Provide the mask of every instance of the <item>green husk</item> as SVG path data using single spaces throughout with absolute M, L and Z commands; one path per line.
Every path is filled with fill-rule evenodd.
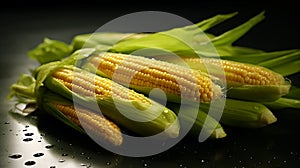
M 193 112 L 195 112 L 195 107 L 187 105 L 184 105 L 180 106 L 179 104 L 169 103 L 168 102 L 167 107 L 168 107 L 174 111 L 177 115 L 180 113 L 179 120 L 180 120 L 181 130 L 183 131 L 187 129 L 190 129 L 188 133 L 190 135 L 193 137 L 198 137 L 200 134 L 200 132 L 207 137 L 211 139 L 217 139 L 226 137 L 227 135 L 222 126 L 219 122 L 209 115 L 202 110 L 198 108 L 196 116 Z M 189 125 L 192 124 L 192 128 L 191 125 Z
M 287 94 L 288 94 L 289 90 L 291 86 L 288 82 L 287 84 L 279 85 L 245 85 L 234 87 L 228 88 L 227 93 L 228 94 L 226 94 L 228 98 L 233 98 L 237 99 L 254 101 L 259 102 L 269 102 L 274 101 Z
M 277 119 L 273 114 L 264 104 L 256 102 L 238 100 L 226 98 L 226 100 L 220 123 L 224 125 L 236 127 L 251 128 L 260 128 L 273 123 L 277 121 Z M 201 104 L 200 109 L 204 110 L 207 113 L 210 106 L 210 104 L 203 104 L 205 103 Z M 212 113 L 212 117 L 214 117 L 213 115 Z
M 71 46 L 73 46 L 73 51 L 83 48 L 95 48 L 100 51 L 107 51 L 116 43 L 120 41 L 127 40 L 135 39 L 143 37 L 149 35 L 146 33 L 130 33 L 110 32 L 94 32 L 96 33 L 82 34 L 78 35 L 74 37 L 71 43 Z
M 291 85 L 290 92 L 286 95 L 283 97 L 289 98 L 296 99 L 300 100 L 300 87 L 296 86 L 293 85 L 292 87 Z
M 41 64 L 50 63 L 48 62 L 58 61 L 64 58 L 69 55 L 72 51 L 73 50 L 72 46 L 69 45 L 61 41 L 56 40 L 52 40 L 48 38 L 45 38 L 44 41 L 35 48 L 29 51 L 28 53 L 29 57 L 36 60 Z
M 268 108 L 276 110 L 279 109 L 292 108 L 296 109 L 300 109 L 300 100 L 289 98 L 282 97 L 272 102 L 266 102 L 262 104 L 266 105 Z

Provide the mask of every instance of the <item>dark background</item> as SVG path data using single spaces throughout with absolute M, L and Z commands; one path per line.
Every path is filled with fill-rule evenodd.
M 234 12 L 240 12 L 235 17 L 210 30 L 214 34 L 219 34 L 242 23 L 262 11 L 266 11 L 266 18 L 252 29 L 235 44 L 271 51 L 300 48 L 300 27 L 299 23 L 300 13 L 297 4 L 293 1 L 282 1 L 278 2 L 268 1 L 245 1 L 241 2 L 235 1 L 183 1 L 179 3 L 171 1 L 128 1 L 124 2 L 112 1 L 76 1 L 54 0 L 52 1 L 9 1 L 1 6 L 0 17 L 1 24 L 0 29 L 0 78 L 1 82 L 0 127 L 0 167 L 25 167 L 25 161 L 36 161 L 34 165 L 28 167 L 66 167 L 70 168 L 77 167 L 114 167 L 161 167 L 165 166 L 174 167 L 226 167 L 230 168 L 237 167 L 300 167 L 300 130 L 299 123 L 300 115 L 299 110 L 290 109 L 275 111 L 278 122 L 261 129 L 250 129 L 226 128 L 229 137 L 216 141 L 209 141 L 202 143 L 188 139 L 184 140 L 173 148 L 161 154 L 143 158 L 132 158 L 119 156 L 104 150 L 88 138 L 81 135 L 50 118 L 45 119 L 33 117 L 22 117 L 7 112 L 13 108 L 13 103 L 4 99 L 9 92 L 9 86 L 17 80 L 19 74 L 26 73 L 37 65 L 35 61 L 31 60 L 27 57 L 27 51 L 33 48 L 46 37 L 61 40 L 69 43 L 76 34 L 88 33 L 93 32 L 103 24 L 120 16 L 134 12 L 153 10 L 174 13 L 195 23 L 218 14 L 224 14 Z M 28 142 L 23 141 L 27 132 L 34 133 L 32 141 Z M 12 154 L 21 154 L 22 158 L 16 159 L 7 157 Z M 299 85 L 299 74 L 291 77 Z M 33 157 L 37 153 L 44 153 L 42 157 Z M 49 149 L 45 148 L 49 144 L 54 144 L 53 148 Z

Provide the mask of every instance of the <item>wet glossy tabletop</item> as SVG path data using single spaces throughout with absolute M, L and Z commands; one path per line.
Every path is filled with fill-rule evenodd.
M 300 128 L 299 124 L 300 114 L 299 110 L 288 109 L 274 112 L 279 121 L 262 129 L 243 129 L 224 127 L 228 135 L 225 139 L 215 140 L 210 140 L 200 143 L 195 139 L 188 137 L 167 151 L 153 156 L 138 158 L 119 156 L 102 148 L 88 137 L 83 136 L 56 120 L 49 118 L 33 116 L 23 117 L 17 114 L 8 112 L 15 107 L 12 102 L 4 100 L 9 91 L 9 86 L 18 79 L 19 74 L 28 72 L 37 65 L 35 61 L 28 59 L 26 52 L 42 41 L 44 36 L 69 42 L 74 35 L 93 31 L 106 22 L 127 13 L 136 11 L 87 11 L 81 13 L 76 10 L 43 10 L 19 11 L 11 9 L 2 11 L 1 19 L 4 24 L 1 28 L 0 55 L 1 55 L 0 68 L 1 95 L 0 114 L 0 167 L 13 168 L 27 167 L 48 168 L 74 168 L 91 167 L 95 168 L 106 167 L 192 167 L 263 167 L 300 167 Z M 250 33 L 247 38 L 241 40 L 245 45 L 257 46 L 271 50 L 288 49 L 299 47 L 299 26 L 295 25 L 285 29 L 287 36 L 275 31 L 282 30 L 283 27 L 273 27 L 273 34 L 268 30 L 275 23 L 275 16 L 286 19 L 287 14 L 275 14 L 270 20 L 255 29 L 259 30 Z M 188 18 L 195 22 L 223 11 L 219 8 L 213 12 L 211 8 L 203 10 L 199 19 L 195 12 L 181 11 L 175 9 L 170 11 Z M 277 34 L 285 43 L 280 45 L 278 40 L 271 35 Z M 265 32 L 266 39 L 259 37 L 250 37 L 256 33 L 260 35 Z M 227 8 L 223 13 L 236 11 L 232 8 Z M 291 77 L 299 83 L 299 75 Z M 246 16 L 250 17 L 258 12 L 254 11 Z M 293 24 L 293 21 L 286 20 L 285 24 Z M 271 43 L 263 45 L 266 41 Z M 162 7 L 156 10 L 164 10 Z

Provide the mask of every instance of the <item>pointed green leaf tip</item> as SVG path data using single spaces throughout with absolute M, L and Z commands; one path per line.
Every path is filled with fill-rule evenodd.
M 35 48 L 34 49 L 29 51 L 28 53 L 29 57 L 36 60 L 41 64 L 50 63 L 48 62 L 58 61 L 62 59 L 72 52 L 72 47 L 65 43 L 61 41 L 53 40 L 46 38 L 45 37 L 44 41 Z

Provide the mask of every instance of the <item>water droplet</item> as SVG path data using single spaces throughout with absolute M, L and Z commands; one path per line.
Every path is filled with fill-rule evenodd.
M 31 136 L 35 134 L 33 133 L 25 133 L 24 135 L 27 136 Z
M 143 164 L 144 167 L 148 167 L 148 164 L 146 163 Z
M 44 155 L 44 153 L 36 153 L 32 156 L 36 157 L 40 157 Z
M 28 129 L 24 129 L 23 132 L 26 132 L 27 130 Z
M 88 157 L 85 158 L 88 160 L 90 160 L 92 158 L 88 156 Z
M 70 143 L 69 146 L 72 146 L 74 144 Z
M 41 133 L 40 136 L 45 136 L 45 133 Z
M 59 158 L 58 162 L 62 163 L 66 161 L 64 159 L 60 159 Z
M 8 157 L 13 159 L 17 159 L 22 157 L 22 155 L 20 154 L 11 154 L 13 155 L 9 155 Z
M 68 154 L 64 153 L 63 152 L 62 156 L 68 156 Z
M 201 162 L 202 163 L 204 163 L 206 161 L 202 159 Z
M 285 161 L 284 159 L 283 163 L 287 163 L 286 159 Z
M 24 142 L 28 142 L 33 140 L 33 138 L 27 138 L 23 139 Z
M 166 109 L 162 112 L 166 113 L 170 112 Z
M 252 107 L 255 109 L 253 110 L 259 110 L 259 107 L 257 106 Z
M 272 162 L 269 160 L 266 162 L 270 164 Z
M 81 155 L 85 155 L 84 151 L 83 153 L 82 151 Z
M 106 165 L 111 165 L 111 162 L 106 162 Z
M 272 158 L 275 160 L 278 158 L 275 156 Z
M 45 148 L 49 149 L 54 147 L 54 145 L 48 144 L 50 145 L 46 145 Z
M 41 140 L 38 140 L 38 142 L 41 142 Z
M 85 163 L 81 163 L 80 166 L 86 166 L 86 164 Z
M 50 168 L 56 168 L 56 166 L 50 166 Z
M 26 125 L 25 128 L 28 128 L 29 126 L 30 125 Z
M 33 161 L 26 161 L 25 164 L 27 166 L 31 166 L 35 164 L 37 162 Z
M 3 123 L 6 124 L 10 124 L 10 122 L 6 121 L 8 122 Z

